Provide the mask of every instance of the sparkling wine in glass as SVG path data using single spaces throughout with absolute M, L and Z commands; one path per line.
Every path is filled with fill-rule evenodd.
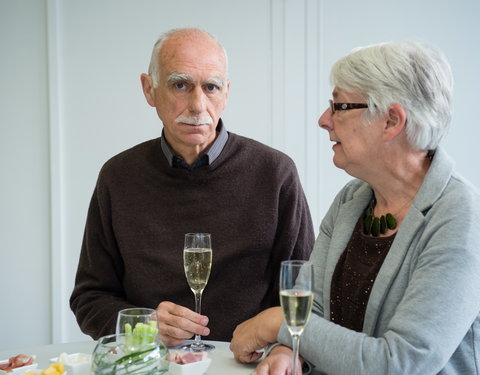
M 211 234 L 207 233 L 187 233 L 185 236 L 185 242 L 183 255 L 184 263 L 184 268 L 187 281 L 191 289 L 195 296 L 195 311 L 201 315 L 201 300 L 203 291 L 209 279 L 212 262 Z M 181 348 L 187 350 L 197 352 L 213 350 L 214 346 L 202 342 L 200 335 L 196 334 L 194 341 L 190 344 L 185 345 Z
M 292 360 L 292 374 L 296 375 L 300 337 L 308 320 L 312 310 L 313 302 L 313 265 L 311 262 L 298 260 L 291 260 L 281 262 L 280 283 L 280 300 L 286 323 L 292 338 L 293 353 Z

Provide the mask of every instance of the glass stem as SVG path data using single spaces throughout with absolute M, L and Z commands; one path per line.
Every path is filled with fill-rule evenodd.
M 195 295 L 195 311 L 199 314 L 201 314 L 201 308 L 202 292 L 196 292 Z M 199 346 L 202 345 L 201 337 L 199 334 L 195 334 L 195 340 L 194 344 L 195 346 Z
M 292 375 L 296 375 L 297 373 L 297 362 L 299 351 L 299 347 L 300 335 L 298 334 L 292 334 L 292 345 L 293 349 L 292 362 Z

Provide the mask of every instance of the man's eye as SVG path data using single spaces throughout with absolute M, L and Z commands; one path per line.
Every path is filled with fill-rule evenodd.
M 207 91 L 212 92 L 218 89 L 218 87 L 216 85 L 212 84 L 208 84 L 206 87 Z
M 186 85 L 184 83 L 180 82 L 176 83 L 175 84 L 175 88 L 178 89 L 182 90 L 186 88 Z

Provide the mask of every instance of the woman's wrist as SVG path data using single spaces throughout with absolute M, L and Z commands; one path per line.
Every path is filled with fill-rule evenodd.
M 258 315 L 261 316 L 261 323 L 259 327 L 259 334 L 263 340 L 269 343 L 273 343 L 277 341 L 277 337 L 282 324 L 284 319 L 283 313 L 280 306 L 267 309 Z

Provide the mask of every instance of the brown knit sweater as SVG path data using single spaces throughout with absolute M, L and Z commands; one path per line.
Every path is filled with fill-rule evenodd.
M 284 154 L 252 140 L 231 133 L 221 155 L 211 165 L 192 170 L 176 169 L 170 167 L 161 149 L 159 138 L 136 146 L 110 159 L 102 168 L 90 204 L 75 285 L 69 302 L 83 332 L 95 338 L 114 332 L 117 312 L 121 309 L 136 306 L 156 308 L 161 301 L 169 301 L 194 309 L 194 297 L 186 281 L 183 268 L 183 248 L 184 234 L 190 232 L 207 232 L 212 234 L 213 261 L 211 275 L 202 298 L 202 313 L 208 316 L 211 333 L 206 339 L 229 341 L 236 325 L 270 306 L 278 304 L 278 288 L 280 261 L 287 259 L 307 259 L 313 247 L 314 237 L 311 219 L 306 200 L 293 161 Z

